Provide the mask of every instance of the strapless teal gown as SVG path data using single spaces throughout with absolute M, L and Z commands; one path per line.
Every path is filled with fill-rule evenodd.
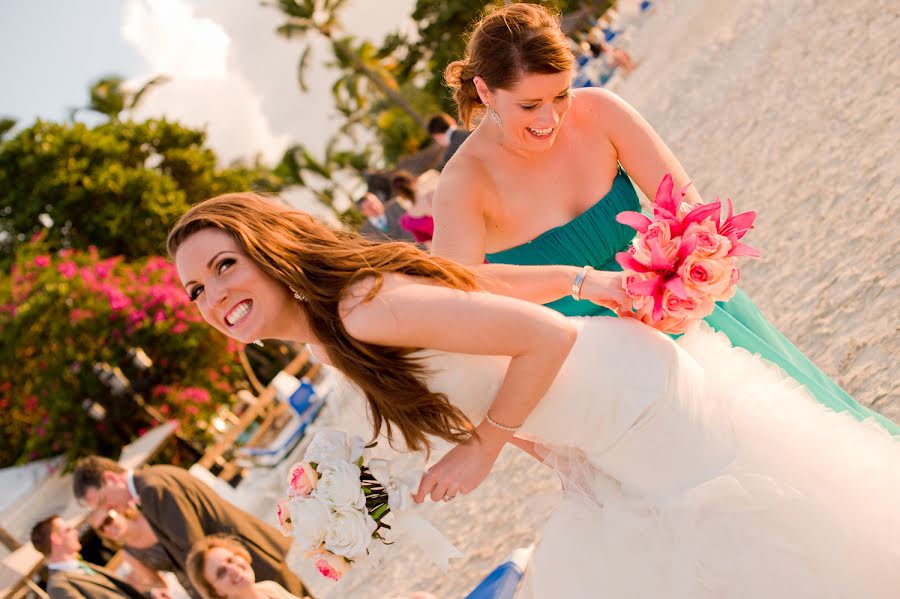
M 609 193 L 585 212 L 567 224 L 549 230 L 528 243 L 485 256 L 489 263 L 528 265 L 588 265 L 601 270 L 622 270 L 615 260 L 615 254 L 628 248 L 635 234 L 634 230 L 617 222 L 614 217 L 621 211 L 640 211 L 640 203 L 633 186 L 626 173 L 620 169 Z M 734 346 L 741 347 L 777 365 L 807 388 L 819 402 L 835 411 L 851 413 L 858 420 L 873 418 L 895 436 L 900 436 L 900 426 L 881 415 L 861 405 L 822 372 L 764 317 L 751 300 L 739 289 L 730 301 L 717 303 L 716 310 L 704 320 L 713 328 L 726 334 Z M 587 301 L 576 301 L 569 296 L 546 305 L 568 316 L 613 315 L 611 311 Z

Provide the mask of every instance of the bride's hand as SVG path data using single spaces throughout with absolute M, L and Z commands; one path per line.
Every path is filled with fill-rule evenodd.
M 621 316 L 631 314 L 631 300 L 624 290 L 623 281 L 623 273 L 592 269 L 588 271 L 582 286 L 580 295 L 581 299 L 590 301 L 613 311 Z
M 505 442 L 482 434 L 481 439 L 474 439 L 456 446 L 426 472 L 421 481 L 419 489 L 412 499 L 421 504 L 429 494 L 433 501 L 440 501 L 446 497 L 451 499 L 459 493 L 468 494 L 480 485 L 490 472 Z

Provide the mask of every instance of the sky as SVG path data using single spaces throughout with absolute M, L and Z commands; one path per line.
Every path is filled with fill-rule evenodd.
M 330 56 L 326 45 L 314 45 L 309 94 L 302 94 L 296 80 L 296 67 L 305 42 L 281 39 L 274 30 L 283 21 L 279 11 L 253 0 L 5 0 L 0 7 L 0 116 L 12 116 L 24 127 L 38 118 L 61 120 L 67 118 L 72 108 L 87 104 L 89 83 L 107 74 L 123 75 L 135 88 L 157 74 L 167 74 L 172 81 L 147 92 L 133 118 L 166 117 L 207 130 L 208 141 L 224 163 L 258 154 L 272 164 L 289 144 L 302 143 L 318 155 L 336 127 L 330 89 L 333 77 L 323 65 Z M 390 30 L 414 31 L 409 17 L 416 0 L 351 0 L 341 17 L 348 32 L 379 43 Z

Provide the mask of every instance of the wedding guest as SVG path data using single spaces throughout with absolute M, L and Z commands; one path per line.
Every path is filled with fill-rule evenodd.
M 160 542 L 149 523 L 131 502 L 124 510 L 102 508 L 91 513 L 89 523 L 104 543 L 116 550 L 123 549 L 123 563 L 127 565 L 129 572 L 124 578 L 133 586 L 142 591 L 148 591 L 163 581 L 159 573 L 165 571 L 172 572 L 186 592 L 195 596 L 186 572 L 173 561 Z
M 405 204 L 406 212 L 400 219 L 400 224 L 402 228 L 411 233 L 417 242 L 428 248 L 432 239 L 434 230 L 434 221 L 432 215 L 432 200 L 439 175 L 438 171 L 432 169 L 424 173 L 417 178 L 407 171 L 398 171 L 391 180 L 397 195 L 398 200 Z
M 439 172 L 455 153 L 469 135 L 469 131 L 459 127 L 457 122 L 453 117 L 446 113 L 439 113 L 430 117 L 427 125 L 427 129 L 430 135 L 435 142 L 442 147 L 445 148 L 445 152 L 437 168 Z
M 246 547 L 233 536 L 221 534 L 208 536 L 194 544 L 187 558 L 186 567 L 191 581 L 204 599 L 298 599 L 275 581 L 266 581 L 256 582 L 255 575 L 250 563 L 251 559 Z
M 302 582 L 284 565 L 285 557 L 290 547 L 290 540 L 273 527 L 232 505 L 183 469 L 165 465 L 149 466 L 137 471 L 126 470 L 114 461 L 98 456 L 89 456 L 78 461 L 73 474 L 73 488 L 75 497 L 92 509 L 106 508 L 125 509 L 131 501 L 138 506 L 162 546 L 179 568 L 184 569 L 187 555 L 194 543 L 210 534 L 226 532 L 237 536 L 247 545 L 255 572 L 262 580 L 274 580 L 297 595 L 303 595 Z
M 406 211 L 401 204 L 394 199 L 383 202 L 373 192 L 368 192 L 356 202 L 359 210 L 366 219 L 360 228 L 359 233 L 369 239 L 377 241 L 414 241 L 414 236 L 400 226 L 400 220 Z
M 55 514 L 37 523 L 31 531 L 31 540 L 34 547 L 46 556 L 49 573 L 47 587 L 47 592 L 52 599 L 117 599 L 121 598 L 142 599 L 146 596 L 128 583 L 101 566 L 83 561 L 78 559 L 81 546 L 77 531 Z M 153 594 L 154 599 L 167 599 L 168 595 L 162 588 L 159 593 Z

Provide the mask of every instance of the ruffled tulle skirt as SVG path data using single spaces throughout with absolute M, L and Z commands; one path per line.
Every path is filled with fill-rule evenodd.
M 564 499 L 546 523 L 519 596 L 545 598 L 858 598 L 900 598 L 900 445 L 875 422 L 860 422 L 817 404 L 801 386 L 778 369 L 743 350 L 732 348 L 727 338 L 702 324 L 678 340 L 669 394 L 650 402 L 621 435 L 572 448 L 542 439 L 547 463 L 559 470 L 565 486 Z M 604 378 L 599 373 L 591 383 L 604 396 Z M 593 325 L 586 321 L 582 337 Z

